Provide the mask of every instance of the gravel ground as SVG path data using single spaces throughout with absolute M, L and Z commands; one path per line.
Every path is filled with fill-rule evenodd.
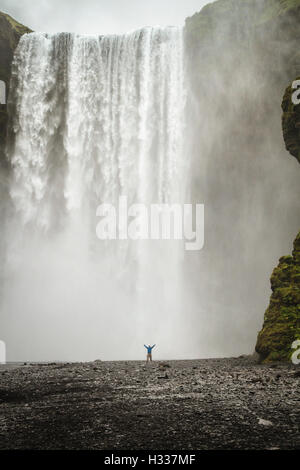
M 140 361 L 76 363 L 68 364 L 35 364 L 16 367 L 0 366 L 0 449 L 46 449 L 184 450 L 225 449 L 300 449 L 300 396 L 299 392 L 300 368 L 292 365 L 258 365 L 248 357 L 237 358 L 156 362 L 147 365 Z

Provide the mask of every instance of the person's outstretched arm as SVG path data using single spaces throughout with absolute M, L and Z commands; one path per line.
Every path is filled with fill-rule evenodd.
M 153 349 L 156 345 L 157 344 L 154 344 L 151 349 Z
M 147 349 L 148 349 L 146 345 L 144 343 L 144 347 Z

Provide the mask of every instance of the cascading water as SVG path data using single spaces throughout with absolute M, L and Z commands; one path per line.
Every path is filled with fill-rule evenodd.
M 5 283 L 2 310 L 7 341 L 11 341 L 13 358 L 21 360 L 65 359 L 72 360 L 131 358 L 141 358 L 144 342 L 159 342 L 161 357 L 176 356 L 175 344 L 181 329 L 180 263 L 183 247 L 179 242 L 114 240 L 105 243 L 96 238 L 96 207 L 103 202 L 118 205 L 119 196 L 126 196 L 129 203 L 186 203 L 188 169 L 187 156 L 183 154 L 183 130 L 185 98 L 182 29 L 169 27 L 165 28 L 146 28 L 126 35 L 90 37 L 64 33 L 55 35 L 32 33 L 22 37 L 14 58 L 10 98 L 12 139 L 8 152 L 11 169 L 10 193 L 14 208 L 9 230 Z

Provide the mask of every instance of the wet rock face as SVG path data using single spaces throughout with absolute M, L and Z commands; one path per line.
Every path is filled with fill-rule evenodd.
M 283 114 L 282 115 L 282 124 L 283 136 L 286 148 L 300 163 L 300 105 L 294 105 L 292 101 L 292 93 L 296 90 L 292 89 L 292 83 L 286 90 L 283 98 L 282 105 Z M 300 80 L 299 76 L 296 80 Z
M 10 16 L 0 12 L 0 80 L 4 81 L 6 86 L 6 91 L 8 92 L 11 71 L 11 67 L 14 51 L 18 43 L 21 36 L 26 33 L 31 32 L 31 30 L 17 22 L 12 18 Z M 0 107 L 0 160 L 2 160 L 5 141 L 7 120 L 7 113 L 6 106 L 2 104 Z
M 256 351 L 260 354 L 262 359 L 266 362 L 278 360 L 289 360 L 292 352 L 291 346 L 294 340 L 300 339 L 300 231 L 294 242 L 294 248 L 292 256 L 284 256 L 280 258 L 278 266 L 274 270 L 271 277 L 271 283 L 272 293 L 269 306 L 265 313 L 263 328 L 259 334 L 256 347 Z
M 279 264 L 274 270 L 271 277 L 271 283 L 272 293 L 269 306 L 265 313 L 263 328 L 259 334 L 256 346 L 256 351 L 260 354 L 262 359 L 266 362 L 274 360 L 289 360 L 292 353 L 291 346 L 294 340 L 300 339 L 300 231 L 294 242 L 294 248 L 291 256 L 282 256 L 279 260 Z M 283 112 L 282 119 L 282 124 L 283 136 L 287 150 L 300 162 L 300 105 L 294 105 L 291 98 L 294 90 L 291 84 L 286 90 L 283 98 L 282 107 Z

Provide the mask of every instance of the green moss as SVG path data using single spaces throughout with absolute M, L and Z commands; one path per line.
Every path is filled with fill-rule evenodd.
M 256 351 L 260 354 L 261 358 L 264 362 L 277 361 L 286 361 L 290 359 L 292 353 L 291 346 L 294 340 L 300 338 L 300 266 L 299 259 L 300 231 L 295 240 L 294 245 L 293 256 L 284 256 L 280 258 L 278 266 L 274 270 L 271 277 L 271 283 L 272 293 L 269 306 L 265 313 L 263 327 L 258 336 L 256 347 Z
M 29 28 L 21 24 L 14 19 L 9 15 L 4 13 L 1 13 L 7 20 L 11 26 L 13 30 L 15 30 L 20 36 L 29 32 L 33 32 Z
M 281 256 L 278 266 L 274 270 L 271 277 L 271 287 L 273 292 L 271 296 L 269 306 L 265 314 L 263 328 L 258 336 L 256 350 L 261 356 L 264 361 L 275 360 L 288 360 L 292 354 L 291 345 L 294 340 L 300 338 L 300 231 L 294 242 L 292 256 Z M 287 150 L 300 162 L 300 107 L 293 104 L 291 98 L 292 92 L 294 91 L 290 85 L 285 92 L 282 103 L 282 124 L 283 136 Z M 293 2 L 280 2 L 284 8 L 293 3 L 295 7 L 299 5 L 300 0 Z
M 277 17 L 285 15 L 289 13 L 293 14 L 293 10 L 297 9 L 300 5 L 300 0 L 218 0 L 204 6 L 201 11 L 186 19 L 186 27 L 198 32 L 202 35 L 204 30 L 209 31 L 213 25 L 217 24 L 221 25 L 220 20 L 224 21 L 236 16 L 240 18 L 247 15 L 250 23 L 251 21 L 254 26 L 273 20 Z
M 300 14 L 300 0 L 218 0 L 203 7 L 201 11 L 186 19 L 185 28 L 188 48 L 195 48 L 195 53 L 197 53 L 196 48 L 203 43 L 208 44 L 216 37 L 220 38 L 225 41 L 232 39 L 242 47 L 248 44 L 250 35 L 254 39 L 263 35 L 265 38 L 265 33 L 283 36 L 278 39 L 288 40 L 290 34 L 293 40 L 298 29 Z M 295 47 L 295 54 L 298 54 Z M 289 27 L 285 28 L 288 23 Z
M 7 91 L 9 90 L 9 86 L 11 71 L 11 67 L 14 51 L 18 43 L 20 38 L 23 34 L 31 32 L 30 29 L 22 25 L 8 15 L 0 12 L 0 80 L 3 80 L 6 84 Z M 1 106 L 0 111 L 0 164 L 2 164 L 4 160 L 4 150 L 6 134 L 7 120 L 6 106 Z
M 8 47 L 12 50 L 14 50 L 18 43 L 20 37 L 24 34 L 32 32 L 32 30 L 21 24 L 14 19 L 12 17 L 5 13 L 0 12 L 0 39 L 6 43 L 6 47 Z
M 292 13 L 292 10 L 297 9 L 300 5 L 300 0 L 266 0 L 264 9 L 258 21 L 258 25 L 260 23 L 266 22 L 275 18 L 276 17 L 283 15 L 287 13 Z

